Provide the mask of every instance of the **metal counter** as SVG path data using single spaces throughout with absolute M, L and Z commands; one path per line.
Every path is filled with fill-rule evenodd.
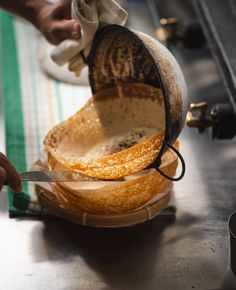
M 98 290 L 149 289 L 169 290 L 176 289 L 224 289 L 236 287 L 236 279 L 229 266 L 229 251 L 227 227 L 227 221 L 230 215 L 236 208 L 236 152 L 235 141 L 225 142 L 211 142 L 206 134 L 200 136 L 186 127 L 181 137 L 181 151 L 186 161 L 187 169 L 186 176 L 182 181 L 175 184 L 173 192 L 174 200 L 177 210 L 175 219 L 159 218 L 131 228 L 117 229 L 97 229 L 84 227 L 53 219 L 42 221 L 27 219 L 8 219 L 6 196 L 3 192 L 0 197 L 0 289 L 8 290 L 35 289 L 40 290 L 48 289 L 52 290 L 67 289 L 94 289 Z
M 235 192 L 235 143 L 210 143 L 206 136 L 198 136 L 186 129 L 182 138 L 182 150 L 187 163 L 187 174 L 183 181 L 176 184 L 174 190 L 174 198 L 177 209 L 176 220 L 156 218 L 150 222 L 130 228 L 120 229 L 95 229 L 78 226 L 63 221 L 53 220 L 41 221 L 8 219 L 5 193 L 0 195 L 0 231 L 1 235 L 0 244 L 0 287 L 5 290 L 22 289 L 122 289 L 225 289 L 236 285 L 236 280 L 229 266 L 227 223 L 230 213 L 236 209 Z

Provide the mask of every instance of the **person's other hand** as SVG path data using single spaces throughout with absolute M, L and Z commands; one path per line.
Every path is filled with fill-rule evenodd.
M 55 4 L 48 3 L 43 6 L 38 13 L 36 26 L 43 34 L 48 41 L 53 44 L 56 45 L 68 38 L 73 39 L 79 39 L 81 36 L 81 32 L 79 23 L 75 20 L 71 19 L 71 0 L 61 0 Z
M 18 192 L 22 192 L 21 181 L 17 172 L 15 168 L 4 154 L 0 153 L 0 192 L 5 182 L 11 187 L 13 191 Z

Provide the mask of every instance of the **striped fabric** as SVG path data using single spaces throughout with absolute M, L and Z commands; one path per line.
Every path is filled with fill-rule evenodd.
M 0 73 L 1 93 L 4 98 L 4 108 L 6 127 L 6 141 L 7 155 L 19 171 L 27 171 L 39 157 L 42 151 L 42 140 L 51 127 L 60 121 L 75 113 L 89 98 L 91 93 L 89 87 L 82 87 L 65 84 L 51 79 L 45 75 L 40 69 L 38 58 L 38 48 L 39 34 L 31 25 L 0 11 Z M 9 190 L 8 194 L 9 198 L 9 211 L 11 216 L 34 214 L 41 214 L 41 209 L 34 191 L 34 185 L 26 182 L 23 186 L 23 193 L 19 195 L 15 195 Z

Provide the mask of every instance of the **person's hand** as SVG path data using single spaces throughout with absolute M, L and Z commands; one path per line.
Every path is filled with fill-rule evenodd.
M 48 41 L 56 45 L 68 38 L 77 39 L 81 38 L 80 24 L 75 20 L 71 19 L 71 4 L 72 0 L 61 0 L 55 4 L 51 3 L 47 0 L 0 0 L 0 7 L 12 13 L 20 16 L 31 22 L 34 25 L 40 30 Z
M 5 182 L 11 187 L 13 191 L 18 192 L 22 192 L 21 181 L 17 172 L 15 168 L 4 154 L 0 153 L 0 192 Z
M 49 42 L 55 45 L 59 44 L 59 43 L 68 38 L 73 39 L 78 39 L 81 37 L 80 24 L 75 20 L 71 19 L 71 0 L 60 0 L 57 4 L 45 3 L 42 7 L 38 12 L 36 24 L 35 24 Z

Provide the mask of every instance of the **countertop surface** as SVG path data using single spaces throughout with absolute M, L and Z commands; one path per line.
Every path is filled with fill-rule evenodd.
M 153 220 L 131 228 L 115 229 L 100 229 L 83 227 L 60 220 L 52 219 L 43 221 L 28 219 L 9 219 L 7 210 L 6 195 L 3 191 L 0 196 L 0 288 L 5 290 L 20 289 L 71 289 L 112 289 L 116 290 L 129 289 L 158 289 L 162 290 L 177 289 L 227 289 L 236 287 L 236 279 L 229 266 L 229 244 L 227 224 L 230 215 L 236 208 L 235 192 L 236 188 L 236 152 L 235 141 L 211 141 L 207 134 L 199 135 L 193 130 L 185 128 L 181 136 L 181 151 L 185 159 L 187 167 L 186 175 L 183 180 L 175 184 L 173 192 L 174 203 L 177 210 L 175 219 L 162 218 L 158 217 Z M 214 68 L 211 62 L 206 59 L 202 68 L 207 74 L 210 82 L 218 82 L 218 75 L 212 74 Z M 194 99 L 196 95 L 196 87 L 200 79 L 195 81 L 193 86 L 188 82 L 190 90 L 190 98 Z M 187 78 L 191 75 L 188 70 L 192 69 L 193 63 L 183 65 Z M 218 91 L 218 83 L 211 88 L 211 94 Z M 198 97 L 205 95 L 206 90 L 199 88 Z M 195 71 L 200 69 L 198 61 Z M 1 148 L 3 144 L 3 138 L 0 138 Z M 207 78 L 202 78 L 205 84 Z
M 130 228 L 118 229 L 102 229 L 88 228 L 57 220 L 38 221 L 34 220 L 9 219 L 6 204 L 6 196 L 3 192 L 0 197 L 0 231 L 1 235 L 0 244 L 0 289 L 120 289 L 224 289 L 236 286 L 236 279 L 229 266 L 229 248 L 227 228 L 227 221 L 231 213 L 236 209 L 235 192 L 235 142 L 211 143 L 206 136 L 198 136 L 187 128 L 182 136 L 182 151 L 187 163 L 187 172 L 185 177 L 182 181 L 175 184 L 173 193 L 177 210 L 176 219 L 155 218 L 154 220 Z

